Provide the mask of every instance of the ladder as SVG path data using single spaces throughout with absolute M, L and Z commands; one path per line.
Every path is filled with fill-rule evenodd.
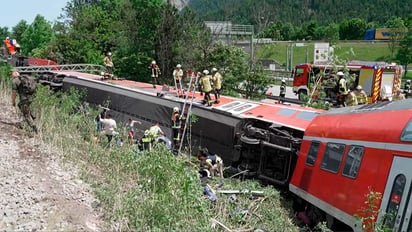
M 16 70 L 20 72 L 28 73 L 47 72 L 51 72 L 70 71 L 74 71 L 90 73 L 96 73 L 100 74 L 105 71 L 105 67 L 101 65 L 91 64 L 65 64 L 63 65 L 55 65 L 33 66 L 25 66 L 15 67 Z
M 198 76 L 193 72 L 191 77 L 190 80 L 190 84 L 188 90 L 188 94 L 186 95 L 184 103 L 182 108 L 180 117 L 181 127 L 181 134 L 182 134 L 178 151 L 178 154 L 181 154 L 181 151 L 188 126 L 190 123 L 191 111 L 194 99 L 195 99 L 196 88 L 198 81 Z M 188 156 L 190 157 L 190 153 Z

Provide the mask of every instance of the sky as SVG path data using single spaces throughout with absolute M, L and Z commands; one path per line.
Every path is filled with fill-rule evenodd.
M 66 6 L 66 4 L 70 0 L 0 0 L 0 5 L 2 9 L 0 15 L 0 27 L 8 27 L 9 31 L 21 20 L 26 20 L 28 24 L 31 24 L 38 13 L 46 18 L 45 19 L 53 23 L 63 11 L 62 9 Z

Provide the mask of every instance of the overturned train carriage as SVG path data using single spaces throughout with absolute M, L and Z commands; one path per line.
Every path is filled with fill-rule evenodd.
M 208 108 L 198 103 L 200 96 L 196 93 L 191 113 L 197 117 L 197 121 L 190 124 L 190 131 L 186 137 L 185 145 L 190 140 L 193 155 L 197 152 L 199 147 L 208 147 L 209 151 L 220 155 L 224 161 L 226 166 L 231 166 L 230 170 L 237 172 L 242 171 L 247 175 L 263 179 L 269 183 L 285 185 L 289 180 L 293 171 L 304 130 L 309 123 L 319 112 L 299 107 L 280 104 L 254 102 L 221 96 L 221 103 L 212 108 Z M 148 128 L 153 122 L 158 121 L 168 137 L 171 137 L 171 115 L 173 107 L 178 106 L 182 108 L 184 99 L 166 95 L 159 96 L 158 89 L 153 89 L 151 85 L 143 83 L 121 80 L 106 82 L 91 78 L 82 74 L 76 75 L 70 74 L 63 81 L 63 88 L 67 90 L 72 87 L 86 91 L 86 101 L 95 105 L 108 103 L 113 115 L 118 122 L 126 122 L 127 118 L 131 117 L 142 121 L 142 128 Z

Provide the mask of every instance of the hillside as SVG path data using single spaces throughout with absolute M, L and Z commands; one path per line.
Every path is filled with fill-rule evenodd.
M 368 22 L 375 22 L 381 25 L 389 19 L 393 17 L 405 17 L 410 14 L 410 9 L 412 9 L 412 1 L 384 0 L 364 0 L 360 1 L 356 0 L 339 1 L 335 0 L 233 0 L 190 0 L 188 6 L 194 10 L 201 19 L 212 21 L 231 21 L 237 24 L 262 24 L 279 21 L 286 22 L 290 22 L 296 25 L 313 20 L 317 21 L 321 25 L 342 21 L 343 19 L 358 18 L 364 19 Z

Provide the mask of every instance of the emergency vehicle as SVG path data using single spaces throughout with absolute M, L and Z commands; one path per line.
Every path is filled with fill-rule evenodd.
M 318 65 L 314 65 L 309 63 L 299 64 L 294 69 L 292 74 L 293 78 L 293 89 L 294 93 L 299 95 L 299 99 L 302 100 L 302 95 L 311 96 L 315 99 L 319 97 L 318 93 L 322 90 L 326 92 L 326 97 L 333 100 L 336 99 L 337 91 L 335 88 L 337 80 L 335 79 L 334 72 L 347 70 L 349 75 L 355 75 L 356 77 L 352 86 L 348 86 L 349 89 L 353 89 L 358 85 L 362 86 L 368 97 L 368 103 L 374 103 L 380 100 L 390 99 L 395 92 L 396 89 L 401 87 L 402 66 L 394 64 L 390 64 L 383 62 L 350 61 L 346 66 Z

